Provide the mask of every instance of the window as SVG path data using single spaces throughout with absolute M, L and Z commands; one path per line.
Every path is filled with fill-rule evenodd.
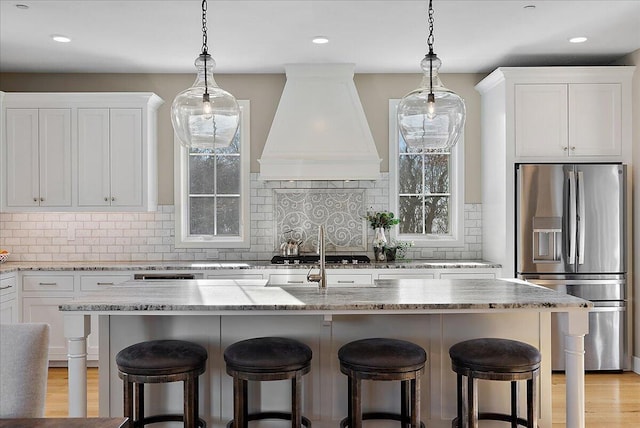
M 211 150 L 187 149 L 175 143 L 175 217 L 176 221 L 175 246 L 181 248 L 248 248 L 250 244 L 249 235 L 249 155 L 250 151 L 249 126 L 249 101 L 238 101 L 241 111 L 240 124 L 234 140 L 229 147 Z
M 399 100 L 389 100 L 389 164 L 390 210 L 397 214 L 401 222 L 392 232 L 397 239 L 414 241 L 417 247 L 462 246 L 464 242 L 463 229 L 464 222 L 463 193 L 463 135 L 450 152 L 413 150 L 406 145 L 397 126 L 396 111 Z

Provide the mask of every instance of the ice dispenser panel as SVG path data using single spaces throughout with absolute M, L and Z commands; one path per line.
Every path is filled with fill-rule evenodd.
M 561 261 L 561 245 L 562 221 L 561 217 L 533 217 L 533 263 L 556 263 Z

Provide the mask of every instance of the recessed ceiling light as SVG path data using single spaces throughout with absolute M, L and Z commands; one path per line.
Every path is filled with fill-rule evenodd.
M 574 37 L 569 39 L 569 42 L 572 43 L 582 43 L 587 41 L 587 37 L 581 36 L 577 37 Z
M 327 37 L 323 36 L 317 36 L 313 38 L 312 41 L 315 44 L 325 44 L 329 42 L 329 40 Z
M 29 9 L 29 6 L 25 4 L 16 4 L 15 7 L 19 9 L 24 10 Z
M 52 35 L 51 37 L 54 41 L 62 43 L 67 43 L 71 41 L 72 40 L 68 37 L 63 35 L 59 35 L 55 34 L 57 35 Z

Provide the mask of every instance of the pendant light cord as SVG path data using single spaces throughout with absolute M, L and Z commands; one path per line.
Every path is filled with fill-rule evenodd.
M 206 16 L 207 8 L 207 0 L 203 0 L 202 3 L 202 46 L 201 55 L 203 56 L 204 64 L 204 76 L 205 90 L 204 94 L 208 96 L 207 71 L 207 62 L 208 50 L 207 41 L 208 43 L 207 34 L 207 20 Z
M 432 5 L 432 0 L 429 0 L 428 13 L 429 35 L 427 39 L 427 43 L 429 48 L 429 52 L 428 54 L 429 58 L 430 70 L 430 94 L 433 94 L 433 59 L 434 55 L 433 50 L 434 37 L 433 33 L 434 25 L 434 13 Z

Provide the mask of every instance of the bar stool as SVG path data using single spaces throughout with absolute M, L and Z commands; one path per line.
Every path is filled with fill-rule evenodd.
M 341 372 L 348 376 L 348 416 L 341 421 L 340 427 L 361 428 L 363 420 L 380 419 L 400 421 L 403 427 L 408 423 L 412 428 L 425 427 L 420 418 L 420 378 L 426 362 L 426 352 L 419 346 L 413 343 L 401 340 L 384 338 L 370 338 L 354 341 L 346 344 L 340 348 L 338 354 Z M 362 414 L 362 395 L 361 382 L 363 380 L 390 381 L 401 381 L 401 410 L 400 414 L 386 412 L 370 412 Z
M 538 350 L 533 346 L 514 340 L 491 338 L 480 338 L 457 343 L 450 348 L 449 352 L 452 363 L 452 368 L 457 374 L 457 416 L 452 422 L 452 427 L 478 428 L 478 420 L 496 420 L 510 422 L 513 428 L 520 425 L 532 428 L 537 427 L 537 413 L 536 392 L 541 356 Z M 478 413 L 477 402 L 477 379 L 511 382 L 511 414 L 493 413 Z M 518 395 L 517 381 L 527 380 L 527 420 L 519 418 L 517 413 Z M 467 383 L 463 384 L 462 376 L 467 377 Z M 462 392 L 466 388 L 466 397 Z
M 207 350 L 198 344 L 179 340 L 155 340 L 134 344 L 120 351 L 116 356 L 119 377 L 124 381 L 124 416 L 130 418 L 126 427 L 135 428 L 159 422 L 172 421 L 183 421 L 185 428 L 206 427 L 205 421 L 199 418 L 198 404 L 199 400 L 198 383 L 198 377 L 206 370 Z M 184 381 L 183 414 L 169 414 L 144 417 L 144 383 L 166 383 Z
M 227 373 L 233 377 L 234 406 L 234 419 L 227 424 L 227 428 L 246 428 L 249 421 L 268 419 L 290 420 L 292 428 L 311 427 L 311 422 L 301 414 L 302 376 L 309 373 L 312 356 L 312 351 L 308 346 L 296 340 L 279 337 L 260 337 L 236 342 L 225 349 L 224 354 Z M 291 412 L 266 412 L 248 413 L 248 400 L 247 391 L 248 381 L 271 381 L 291 379 Z

